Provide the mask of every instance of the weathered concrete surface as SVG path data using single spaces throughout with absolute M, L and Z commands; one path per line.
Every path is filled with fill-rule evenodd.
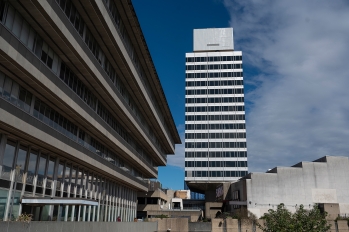
M 348 221 L 346 220 L 338 220 L 337 223 L 338 227 L 338 231 L 336 232 L 349 232 Z
M 241 231 L 246 232 L 253 232 L 254 223 L 252 221 L 248 220 L 244 219 L 246 220 L 242 220 L 241 223 Z
M 222 219 L 212 219 L 212 232 L 238 232 L 239 230 L 239 224 L 237 219 L 234 219 L 228 218 L 224 220 Z
M 325 204 L 321 204 L 321 206 L 323 209 L 323 210 L 327 212 L 326 220 L 327 220 L 331 221 L 336 220 L 336 219 L 340 213 L 339 204 L 327 203 L 323 203 Z
M 264 224 L 264 220 L 260 219 L 259 220 L 258 218 L 257 223 L 263 226 Z M 256 224 L 256 231 L 254 232 L 262 232 L 262 231 Z
M 157 222 L 32 222 L 28 223 L 18 222 L 0 222 L 0 231 L 3 232 L 63 232 L 61 231 L 68 232 L 121 232 L 152 232 L 157 231 Z
M 328 224 L 332 225 L 331 226 L 330 230 L 327 232 L 337 232 L 336 227 L 336 222 L 334 221 L 328 220 L 328 222 L 327 220 Z
M 188 230 L 191 232 L 196 232 L 194 231 L 201 232 L 211 232 L 212 227 L 212 223 L 210 222 L 189 222 L 188 226 Z
M 313 162 L 301 162 L 291 167 L 277 167 L 265 173 L 252 173 L 245 179 L 239 180 L 246 183 L 246 190 L 241 183 L 237 182 L 232 184 L 232 191 L 238 190 L 242 193 L 245 191 L 247 192 L 246 197 L 242 194 L 240 201 L 246 201 L 248 210 L 253 213 L 259 218 L 265 214 L 270 209 L 275 209 L 280 203 L 284 203 L 286 208 L 292 212 L 296 212 L 297 206 L 301 204 L 305 205 L 305 209 L 311 209 L 314 204 L 322 203 L 327 204 L 339 204 L 338 213 L 335 213 L 334 206 L 330 209 L 331 219 L 335 219 L 338 214 L 349 214 L 349 182 L 345 177 L 349 175 L 349 161 L 348 157 L 326 156 Z
M 209 219 L 212 219 L 216 217 L 216 213 L 219 211 L 221 211 L 221 208 L 223 204 L 222 202 L 205 202 L 205 217 Z
M 150 218 L 149 221 L 153 222 L 157 222 L 158 226 L 157 231 L 160 232 L 166 232 L 169 228 L 171 231 L 172 232 L 188 232 L 188 219 L 186 218 L 162 218 L 164 219 L 158 218 Z

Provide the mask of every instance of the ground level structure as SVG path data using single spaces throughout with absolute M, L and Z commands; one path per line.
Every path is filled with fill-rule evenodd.
M 271 208 L 275 209 L 280 203 L 284 203 L 287 209 L 294 212 L 301 203 L 307 208 L 311 209 L 314 204 L 318 204 L 324 210 L 328 212 L 333 220 L 339 215 L 349 215 L 349 182 L 347 177 L 349 176 L 349 161 L 348 157 L 326 156 L 311 162 L 301 162 L 296 164 L 291 167 L 276 167 L 265 173 L 250 173 L 236 182 L 231 184 L 229 189 L 230 193 L 227 194 L 230 199 L 231 211 L 238 208 L 245 207 L 259 218 Z

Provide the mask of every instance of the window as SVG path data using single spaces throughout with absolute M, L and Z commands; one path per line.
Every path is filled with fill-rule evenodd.
M 46 163 L 47 159 L 45 155 L 41 155 L 40 158 L 39 162 L 38 171 L 37 173 L 38 177 L 37 186 L 41 186 L 43 185 L 43 181 L 46 169 Z
M 13 167 L 13 165 L 15 154 L 15 148 L 16 146 L 14 142 L 8 141 L 8 142 L 5 147 L 5 149 L 3 161 L 3 172 L 6 172 L 6 176 L 8 180 L 10 177 L 10 172 Z M 3 177 L 5 176 L 4 174 Z
M 64 172 L 63 174 L 64 165 L 63 163 L 59 163 L 57 171 L 57 185 L 56 190 L 59 191 L 61 190 L 61 184 L 62 186 L 64 175 L 63 177 Z M 60 197 L 60 195 L 57 196 Z
M 23 146 L 20 146 L 20 148 L 18 152 L 16 164 L 15 163 L 16 167 L 18 164 L 20 167 L 20 171 L 21 175 L 22 175 L 25 169 L 26 160 L 27 156 L 27 148 Z M 22 178 L 18 178 L 18 181 L 22 181 Z
M 65 170 L 63 175 L 64 179 L 64 186 L 63 191 L 67 191 L 68 184 L 70 183 L 71 171 L 71 166 L 70 164 L 66 164 Z
M 52 187 L 52 183 L 54 176 L 54 170 L 55 162 L 54 158 L 50 157 L 48 164 L 47 172 L 46 177 L 47 177 L 46 188 L 47 188 L 51 189 Z
M 37 152 L 33 151 L 30 152 L 30 153 L 28 165 L 27 176 L 27 184 L 31 184 L 33 183 L 33 179 L 35 174 L 36 165 L 37 161 Z

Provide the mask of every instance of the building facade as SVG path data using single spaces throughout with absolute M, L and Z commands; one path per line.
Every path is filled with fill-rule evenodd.
M 174 154 L 174 146 L 181 142 L 131 1 L 125 0 L 98 0 L 82 1 L 68 0 L 28 1 L 24 0 L 12 1 L 0 1 L 0 220 L 11 220 L 24 213 L 33 214 L 33 220 L 96 221 L 133 221 L 137 214 L 137 191 L 148 191 L 148 178 L 157 178 L 157 167 L 166 165 L 167 154 Z
M 194 191 L 203 192 L 209 187 L 209 183 L 217 184 L 218 183 L 235 181 L 247 174 L 247 156 L 243 78 L 242 51 L 234 51 L 233 28 L 218 28 L 216 29 L 194 29 L 194 51 L 186 54 L 185 132 L 185 180 L 189 188 Z
M 326 156 L 311 162 L 301 162 L 290 167 L 276 167 L 265 173 L 251 173 L 230 185 L 230 196 L 226 196 L 230 200 L 231 209 L 234 210 L 241 207 L 245 207 L 259 218 L 269 211 L 269 209 L 276 209 L 279 204 L 283 203 L 287 209 L 293 212 L 302 204 L 305 209 L 312 209 L 316 203 L 324 210 L 329 213 L 328 218 L 333 221 L 339 216 L 346 217 L 349 213 L 349 183 L 347 177 L 349 174 L 349 161 L 348 157 L 331 156 Z

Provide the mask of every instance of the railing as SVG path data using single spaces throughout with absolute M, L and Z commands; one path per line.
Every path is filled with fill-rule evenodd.
M 344 214 L 338 214 L 338 219 L 349 219 L 349 212 L 348 214 L 346 213 Z

